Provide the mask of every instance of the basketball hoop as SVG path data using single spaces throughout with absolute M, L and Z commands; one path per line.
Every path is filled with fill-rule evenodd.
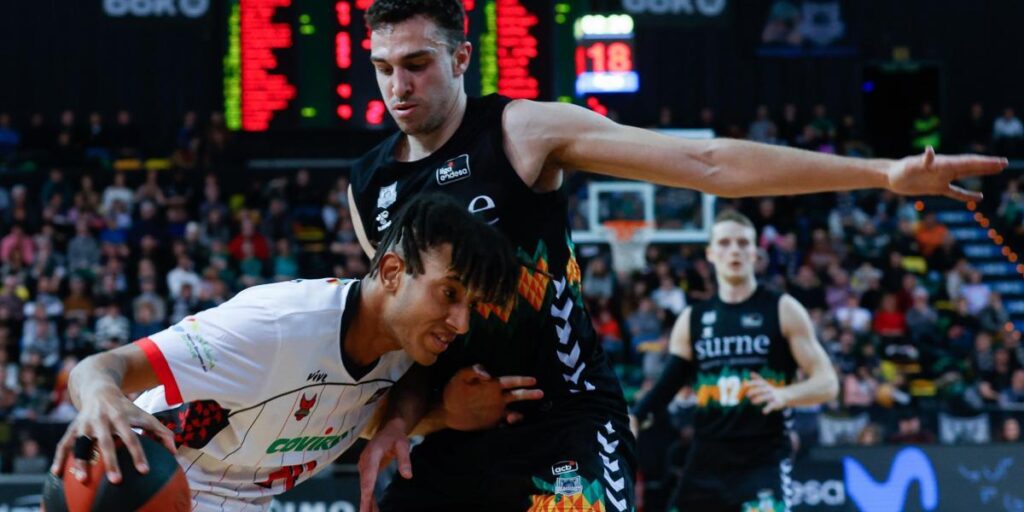
M 645 250 L 649 243 L 650 235 L 653 231 L 647 221 L 641 220 L 633 220 L 618 219 L 602 222 L 604 233 L 612 252 L 612 264 L 615 271 L 620 274 L 627 274 L 644 269 L 646 265 Z

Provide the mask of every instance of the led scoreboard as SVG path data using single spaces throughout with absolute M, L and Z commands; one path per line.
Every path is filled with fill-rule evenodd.
M 575 90 L 577 96 L 598 93 L 634 93 L 639 89 L 639 78 L 634 68 L 633 19 L 627 14 L 615 14 L 611 15 L 585 15 L 576 20 L 573 30 L 576 41 L 575 56 L 576 80 Z
M 250 132 L 334 128 L 361 130 L 382 128 L 392 123 L 380 95 L 370 58 L 370 34 L 366 31 L 364 15 L 374 0 L 230 0 L 226 2 L 227 38 L 223 63 L 223 90 L 226 119 L 231 129 Z M 467 15 L 467 37 L 473 45 L 473 60 L 464 80 L 470 95 L 496 93 L 518 98 L 549 100 L 571 94 L 571 82 L 556 76 L 556 62 L 571 60 L 571 17 L 579 0 L 463 0 Z

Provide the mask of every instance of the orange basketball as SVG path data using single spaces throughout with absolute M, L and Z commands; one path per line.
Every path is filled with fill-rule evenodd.
M 121 442 L 117 440 L 117 457 L 122 476 L 122 482 L 115 485 L 106 478 L 104 466 L 98 452 L 94 449 L 87 482 L 79 482 L 67 470 L 61 478 L 49 473 L 44 485 L 42 510 L 46 512 L 111 512 L 132 511 L 155 512 L 187 512 L 191 510 L 191 497 L 187 481 L 181 468 L 172 454 L 158 442 L 146 437 L 139 436 L 150 470 L 147 474 L 140 474 L 135 468 L 129 453 Z M 73 461 L 64 464 L 67 469 Z

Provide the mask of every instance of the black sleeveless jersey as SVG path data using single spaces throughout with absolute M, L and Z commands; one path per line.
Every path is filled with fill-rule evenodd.
M 750 459 L 757 459 L 759 445 L 768 453 L 788 443 L 788 410 L 762 414 L 761 407 L 751 403 L 745 393 L 752 371 L 777 386 L 787 385 L 793 381 L 797 365 L 781 328 L 779 314 L 780 293 L 758 286 L 753 295 L 741 303 L 729 304 L 717 298 L 695 304 L 692 308 L 689 324 L 693 360 L 697 369 L 694 391 L 697 396 L 695 428 L 697 442 L 720 443 L 743 447 Z
M 449 194 L 506 235 L 515 245 L 522 264 L 515 306 L 504 310 L 488 305 L 480 305 L 472 316 L 470 332 L 452 344 L 434 367 L 439 381 L 460 367 L 481 362 L 492 375 L 534 375 L 546 395 L 543 403 L 520 404 L 519 408 L 573 408 L 588 401 L 587 411 L 624 415 L 625 407 L 620 388 L 598 343 L 590 320 L 583 306 L 580 269 L 575 259 L 568 220 L 567 200 L 563 192 L 536 193 L 522 181 L 506 157 L 503 144 L 502 111 L 511 100 L 495 95 L 469 99 L 463 120 L 454 135 L 429 157 L 413 162 L 396 161 L 393 154 L 403 134 L 397 132 L 358 161 L 352 169 L 351 186 L 365 232 L 372 243 L 378 243 L 398 209 L 415 194 L 431 191 Z

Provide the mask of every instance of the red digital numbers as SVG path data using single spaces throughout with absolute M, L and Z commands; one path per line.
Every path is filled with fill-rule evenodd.
M 599 72 L 624 72 L 633 71 L 632 47 L 628 44 L 623 42 L 614 42 L 609 44 L 604 42 L 595 42 L 584 46 L 580 46 L 576 48 L 575 63 L 578 75 L 588 71 Z
M 277 60 L 274 55 L 275 50 L 291 48 L 293 44 L 291 28 L 287 24 L 273 23 L 272 19 L 277 9 L 291 5 L 291 0 L 240 0 L 240 49 L 242 58 L 241 105 L 242 128 L 247 131 L 266 131 L 275 113 L 287 109 L 289 102 L 297 96 L 295 87 L 284 74 L 270 72 L 277 67 Z
M 383 123 L 386 112 L 386 108 L 382 100 L 372 100 L 367 103 L 366 118 L 367 123 L 371 125 L 379 125 Z
M 530 72 L 529 65 L 538 55 L 538 39 L 530 32 L 538 23 L 538 17 L 529 11 L 517 0 L 498 0 L 496 7 L 497 25 L 498 93 L 514 98 L 537 99 L 540 95 L 539 82 Z

